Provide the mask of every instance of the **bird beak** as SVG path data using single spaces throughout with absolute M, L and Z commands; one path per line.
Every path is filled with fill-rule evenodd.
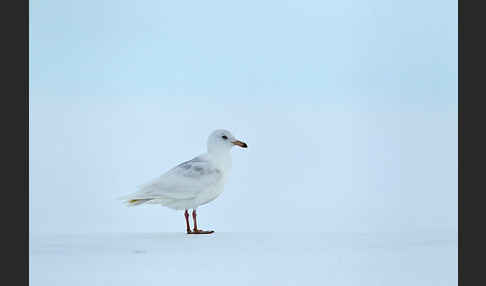
M 234 143 L 232 144 L 239 146 L 243 148 L 247 148 L 247 144 L 241 141 L 237 140 L 231 142 Z

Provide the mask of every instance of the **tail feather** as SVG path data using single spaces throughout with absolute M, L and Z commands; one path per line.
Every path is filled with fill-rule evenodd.
M 147 202 L 151 200 L 152 199 L 131 199 L 125 202 L 129 205 L 127 206 L 134 206 L 142 204 Z

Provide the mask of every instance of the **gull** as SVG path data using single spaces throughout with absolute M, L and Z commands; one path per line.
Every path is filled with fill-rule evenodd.
M 184 210 L 187 234 L 209 234 L 215 232 L 202 230 L 197 228 L 196 211 L 197 207 L 209 203 L 219 196 L 223 191 L 226 180 L 232 164 L 230 151 L 233 146 L 238 146 L 243 148 L 247 148 L 247 144 L 235 138 L 229 131 L 223 129 L 219 129 L 212 132 L 207 139 L 207 152 L 180 164 L 153 180 L 140 186 L 138 191 L 124 198 L 128 206 L 135 206 L 143 204 L 158 204 L 176 210 Z M 192 209 L 192 215 L 194 227 L 191 231 L 189 220 L 189 214 L 188 209 Z

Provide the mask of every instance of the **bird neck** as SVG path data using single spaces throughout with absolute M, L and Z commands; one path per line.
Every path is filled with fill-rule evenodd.
M 231 163 L 232 163 L 230 150 L 222 149 L 219 149 L 215 150 L 211 150 L 207 153 L 211 158 L 214 164 L 223 169 L 226 170 L 231 168 Z

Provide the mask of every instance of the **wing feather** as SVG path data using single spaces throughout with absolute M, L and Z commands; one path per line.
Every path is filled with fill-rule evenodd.
M 139 191 L 133 195 L 138 199 L 155 199 L 159 198 L 164 199 L 174 199 L 178 200 L 191 199 L 197 196 L 202 191 L 213 185 L 217 184 L 222 178 L 222 174 L 220 170 L 212 166 L 209 162 L 197 157 L 193 159 L 180 164 L 159 177 L 143 185 L 139 186 Z

